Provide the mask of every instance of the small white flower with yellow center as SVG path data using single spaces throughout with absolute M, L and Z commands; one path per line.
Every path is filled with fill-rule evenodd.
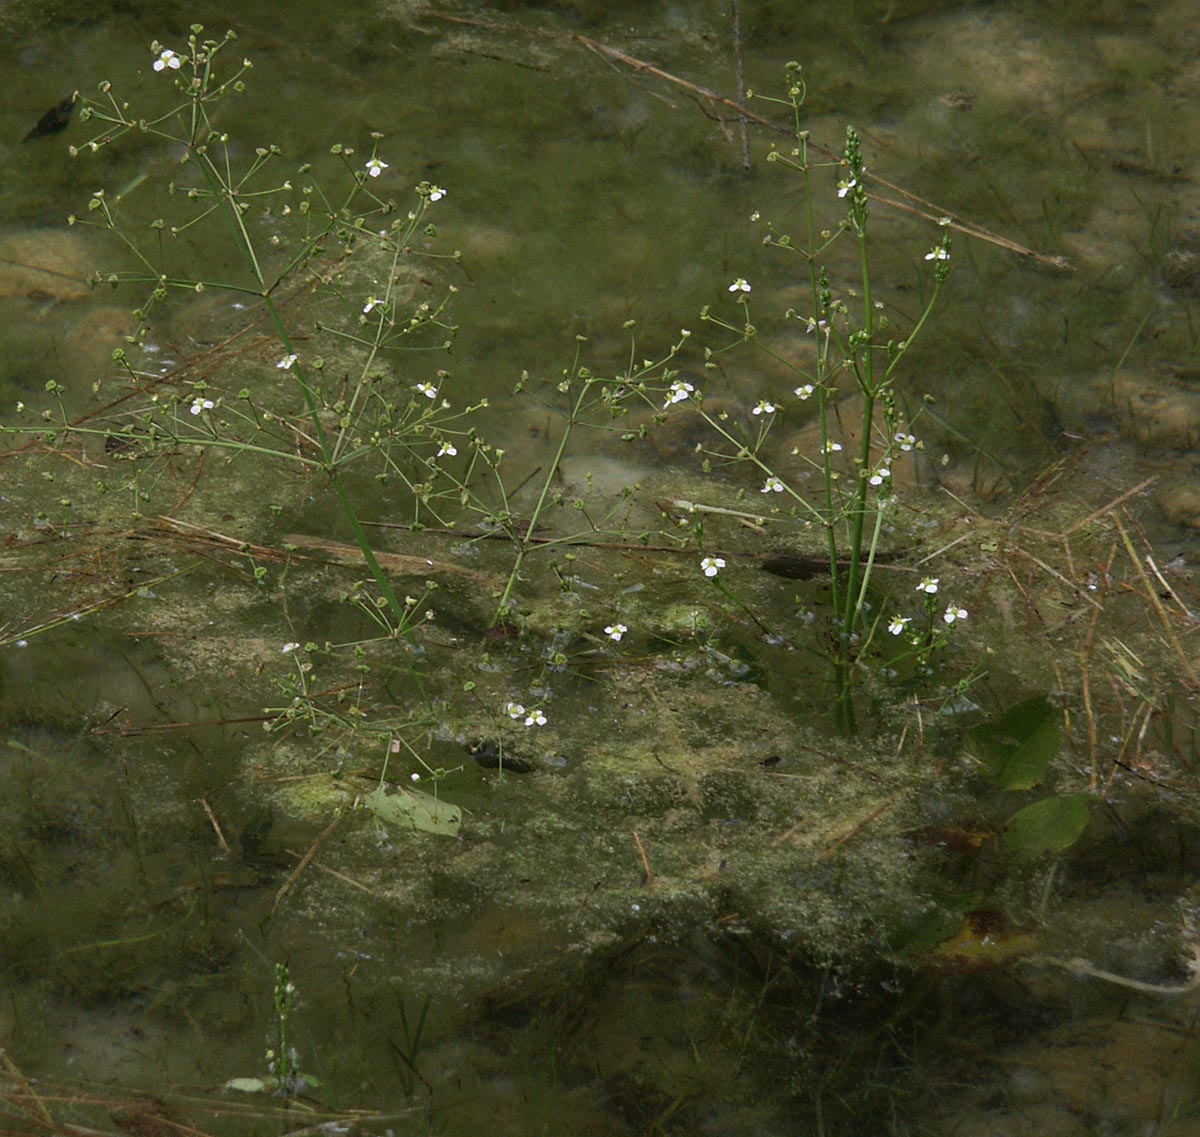
M 780 493 L 784 491 L 785 487 L 781 480 L 775 475 L 771 475 L 766 480 L 760 491 L 762 493 Z
M 429 383 L 423 382 L 415 385 L 414 390 L 431 400 L 437 397 L 437 387 Z
M 200 415 L 203 411 L 213 409 L 215 405 L 213 400 L 201 397 L 195 397 L 188 411 L 194 416 Z
M 768 400 L 764 399 L 759 401 L 759 403 L 753 408 L 751 413 L 755 415 L 770 414 L 774 413 L 777 409 L 775 405 Z
M 885 481 L 890 478 L 891 474 L 890 468 L 883 466 L 873 472 L 868 480 L 870 485 L 877 487 L 884 485 Z
M 944 261 L 948 260 L 950 255 L 948 250 L 943 246 L 938 246 L 925 255 L 924 259 L 928 261 Z
M 845 198 L 851 189 L 855 188 L 857 182 L 855 178 L 851 178 L 839 181 L 838 183 L 837 196 L 840 198 Z
M 628 630 L 627 626 L 620 622 L 606 626 L 604 630 L 606 635 L 615 642 L 620 642 L 623 636 Z
M 910 617 L 894 615 L 888 624 L 888 631 L 894 636 L 898 636 L 902 634 L 910 621 Z
M 277 369 L 290 370 L 299 357 L 296 353 L 291 353 L 279 361 L 276 365 Z
M 674 404 L 688 399 L 694 392 L 694 386 L 689 382 L 682 380 L 676 380 L 669 388 L 664 406 L 664 409 Z
M 718 574 L 726 565 L 726 561 L 722 557 L 706 556 L 701 561 L 701 567 L 705 576 L 711 578 L 715 578 Z
M 944 622 L 948 625 L 964 620 L 968 619 L 968 611 L 964 608 L 951 605 L 945 611 L 943 615 Z
M 448 456 L 456 456 L 458 451 L 450 441 L 442 441 L 437 457 Z
M 815 385 L 808 383 L 797 387 L 794 390 L 795 395 L 803 401 L 811 397 L 815 391 Z
M 376 157 L 374 157 L 367 162 L 365 167 L 369 176 L 373 178 L 379 177 L 383 171 L 389 168 L 387 163 Z
M 378 308 L 382 308 L 385 302 L 373 296 L 368 299 L 366 304 L 363 309 L 363 314 L 368 315 Z
M 171 49 L 162 49 L 153 65 L 153 69 L 158 73 L 167 69 L 176 70 L 180 69 L 182 61 L 179 55 Z
M 746 294 L 751 292 L 751 286 L 745 278 L 738 277 L 727 289 L 732 293 L 740 292 Z
M 831 453 L 839 452 L 843 449 L 841 444 L 832 440 L 826 440 L 824 447 L 824 452 L 828 454 Z
M 544 726 L 548 721 L 543 712 L 539 709 L 535 708 L 524 718 L 524 725 L 527 727 Z
M 447 190 L 435 185 L 430 187 L 428 195 L 428 199 L 430 203 L 434 203 L 443 199 L 447 195 Z
M 913 450 L 918 446 L 918 442 L 914 435 L 901 430 L 894 433 L 894 439 L 899 445 L 901 450 L 905 452 L 909 452 Z
M 917 591 L 930 595 L 934 595 L 938 592 L 939 584 L 939 578 L 935 577 L 927 576 L 920 581 L 916 587 Z
M 521 704 L 511 701 L 506 704 L 505 710 L 509 717 L 515 721 L 526 715 L 526 708 Z

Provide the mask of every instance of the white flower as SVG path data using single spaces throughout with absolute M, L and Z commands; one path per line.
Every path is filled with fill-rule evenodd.
M 949 252 L 944 246 L 938 246 L 925 255 L 924 259 L 928 261 L 944 261 L 949 259 Z
M 842 451 L 842 445 L 836 441 L 830 440 L 826 440 L 824 447 L 824 453 L 832 453 Z
M 837 197 L 841 198 L 845 198 L 850 190 L 857 186 L 857 180 L 852 177 L 847 180 L 838 181 Z
M 916 587 L 917 591 L 922 592 L 928 595 L 933 595 L 937 593 L 939 585 L 939 578 L 926 576 L 919 583 Z
M 604 630 L 606 635 L 615 642 L 619 642 L 628 629 L 624 624 L 619 622 L 606 626 Z
M 891 476 L 890 468 L 883 466 L 872 473 L 868 480 L 870 485 L 877 487 L 882 486 L 887 479 Z
M 215 404 L 211 399 L 200 397 L 195 397 L 189 409 L 190 413 L 195 416 L 200 415 L 203 411 L 213 409 Z
M 720 570 L 724 568 L 726 563 L 722 557 L 706 556 L 701 561 L 701 567 L 703 572 L 706 577 L 713 578 L 717 576 Z
M 442 441 L 437 457 L 448 456 L 457 456 L 457 450 L 450 441 Z
M 778 493 L 784 490 L 784 485 L 777 476 L 771 475 L 766 480 L 760 492 L 765 493 L 775 492 Z
M 794 389 L 794 393 L 802 400 L 806 400 L 814 394 L 815 388 L 813 384 L 809 383 L 799 386 Z
M 914 435 L 901 431 L 897 431 L 894 436 L 894 440 L 900 445 L 900 449 L 905 452 L 911 451 L 919 445 Z
M 547 718 L 541 710 L 535 708 L 524 718 L 524 724 L 526 727 L 541 726 L 547 724 Z
M 412 782 L 419 782 L 421 778 L 420 772 L 414 772 L 409 775 Z
M 777 409 L 775 405 L 765 399 L 760 401 L 752 410 L 752 414 L 757 415 L 774 413 Z
M 414 390 L 415 390 L 431 400 L 435 398 L 437 394 L 437 386 L 423 382 L 415 385 Z
M 823 330 L 827 329 L 827 321 L 810 316 L 806 321 L 806 333 L 810 333 L 819 328 Z
M 898 615 L 894 615 L 887 626 L 888 630 L 892 635 L 897 636 L 901 635 L 912 618 Z
M 363 309 L 363 314 L 368 315 L 378 307 L 382 307 L 385 302 L 373 296 L 368 298 L 367 302 Z
M 729 287 L 727 291 L 736 292 L 749 293 L 751 290 L 751 285 L 743 278 L 738 277 Z
M 379 177 L 383 171 L 390 167 L 378 157 L 374 157 L 366 163 L 366 169 L 370 177 L 375 178 Z
M 694 391 L 693 385 L 683 380 L 675 380 L 669 389 L 664 407 L 668 407 L 673 404 L 686 400 Z
M 438 186 L 430 186 L 428 197 L 430 203 L 437 202 L 446 196 L 447 191 Z
M 290 370 L 298 358 L 297 354 L 293 353 L 286 356 L 276 364 L 277 369 Z
M 301 647 L 300 642 L 290 642 L 284 644 L 281 650 L 284 655 L 295 651 Z
M 968 611 L 964 608 L 958 607 L 951 605 L 946 610 L 943 615 L 943 620 L 949 625 L 968 618 Z
M 505 710 L 511 719 L 516 720 L 522 718 L 526 713 L 526 709 L 523 705 L 511 701 L 506 704 Z
M 163 49 L 153 64 L 153 68 L 156 72 L 160 72 L 166 69 L 178 70 L 181 66 L 182 62 L 181 58 L 173 51 L 169 49 Z

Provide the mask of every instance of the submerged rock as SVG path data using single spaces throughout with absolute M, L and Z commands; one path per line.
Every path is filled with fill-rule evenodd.
M 57 300 L 75 300 L 86 296 L 90 290 L 87 279 L 92 269 L 86 244 L 76 232 L 64 230 L 29 230 L 0 235 L 0 298 L 47 296 Z

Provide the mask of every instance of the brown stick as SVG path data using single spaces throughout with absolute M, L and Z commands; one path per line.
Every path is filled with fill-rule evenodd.
M 228 855 L 232 852 L 227 842 L 217 818 L 211 806 L 205 797 L 201 797 L 196 800 L 200 803 L 208 818 L 214 830 L 220 846 L 223 852 Z
M 332 834 L 341 819 L 340 813 L 316 839 L 278 891 L 271 908 L 271 914 L 274 914 L 280 903 L 288 893 L 305 870 L 321 846 Z
M 574 42 L 602 58 L 619 64 L 638 74 L 648 75 L 681 88 L 712 107 L 722 107 L 736 115 L 744 123 L 754 123 L 770 131 L 791 137 L 794 130 L 755 113 L 740 103 L 675 75 L 616 48 L 580 34 L 534 28 L 442 13 L 431 13 L 431 18 L 497 31 Z M 1063 271 L 1070 271 L 1074 268 L 1065 257 L 1040 253 L 973 223 L 955 218 L 952 212 L 872 173 L 872 182 L 902 196 L 909 204 L 871 193 L 873 200 Z M 808 148 L 828 160 L 840 163 L 843 156 L 809 140 Z
M 637 846 L 644 870 L 644 874 L 643 885 L 648 885 L 652 883 L 653 879 L 653 875 L 644 846 L 637 831 L 632 831 L 633 838 Z

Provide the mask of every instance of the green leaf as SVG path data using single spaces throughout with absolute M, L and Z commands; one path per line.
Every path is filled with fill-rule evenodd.
M 972 731 L 972 736 L 991 760 L 985 775 L 1002 790 L 1025 790 L 1038 785 L 1045 779 L 1052 761 L 1061 747 L 1062 734 L 1058 712 L 1045 698 L 1036 697 L 1014 705 L 996 722 L 979 726 Z
M 1090 818 L 1090 800 L 1087 794 L 1053 796 L 1034 803 L 1020 810 L 1011 818 L 1005 834 L 1005 843 L 1022 857 L 1029 858 L 1048 852 L 1057 852 L 1072 846 L 1083 833 Z
M 364 798 L 364 802 L 382 822 L 400 827 L 407 827 L 430 833 L 453 837 L 457 835 L 462 821 L 461 808 L 417 790 L 406 789 L 397 794 L 387 794 L 381 786 Z

